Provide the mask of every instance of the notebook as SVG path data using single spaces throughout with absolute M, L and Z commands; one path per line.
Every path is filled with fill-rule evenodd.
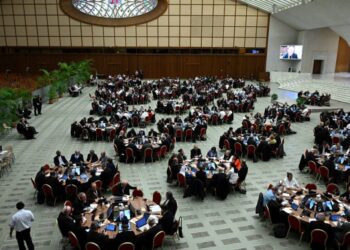
M 330 216 L 330 221 L 338 221 L 339 220 L 341 216 L 337 214 L 334 214 Z
M 115 231 L 116 229 L 116 225 L 114 224 L 107 224 L 105 228 L 106 231 Z
M 147 221 L 150 215 L 151 214 L 145 213 L 144 213 L 143 217 L 137 221 L 136 222 L 136 227 L 141 230 L 142 230 L 146 227 L 144 226 L 148 226 Z

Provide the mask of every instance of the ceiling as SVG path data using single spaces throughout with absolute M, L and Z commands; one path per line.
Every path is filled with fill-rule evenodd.
M 263 10 L 270 13 L 276 13 L 304 4 L 306 4 L 313 1 L 314 0 L 241 0 L 241 2 L 242 2 L 255 7 Z

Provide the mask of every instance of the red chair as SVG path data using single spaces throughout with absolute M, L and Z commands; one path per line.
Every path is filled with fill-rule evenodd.
M 242 144 L 238 142 L 235 142 L 234 146 L 235 152 L 235 154 L 239 154 L 241 156 L 243 152 L 242 148 Z
M 218 122 L 219 118 L 217 114 L 213 114 L 211 117 L 211 124 L 214 125 L 218 125 Z
M 74 200 L 78 193 L 78 189 L 76 185 L 72 184 L 70 184 L 65 187 L 66 198 L 69 200 Z
M 160 205 L 161 200 L 161 196 L 160 192 L 156 191 L 153 193 L 153 199 L 152 197 L 153 202 L 159 205 Z
M 97 180 L 94 182 L 96 185 L 96 189 L 100 191 L 102 190 L 103 182 L 101 180 Z
M 161 147 L 159 151 L 159 155 L 158 158 L 164 158 L 166 156 L 168 149 L 167 151 L 167 147 L 168 146 L 165 145 L 161 146 Z
M 202 140 L 206 140 L 206 128 L 201 128 L 199 135 L 199 139 Z
M 316 180 L 317 178 L 319 173 L 317 167 L 316 163 L 313 161 L 309 161 L 308 164 L 308 166 L 310 170 L 311 174 L 315 175 L 316 176 Z
M 112 195 L 116 195 L 118 191 L 118 184 L 120 183 L 117 183 L 113 185 L 111 189 Z
M 96 141 L 99 139 L 103 140 L 103 133 L 102 129 L 98 128 L 96 128 Z
M 116 159 L 119 154 L 118 148 L 117 145 L 113 144 L 114 150 L 116 155 L 115 155 L 116 157 Z
M 153 244 L 152 249 L 155 249 L 161 247 L 159 248 L 163 248 L 163 244 L 165 236 L 165 232 L 163 231 L 161 231 L 157 233 L 153 238 Z
M 292 215 L 289 215 L 288 218 L 289 228 L 286 237 L 287 239 L 291 230 L 296 231 L 300 234 L 301 234 L 299 241 L 299 246 L 301 242 L 304 234 L 304 229 L 302 228 L 300 220 L 296 217 Z
M 80 249 L 78 250 L 82 249 L 80 248 L 80 244 L 78 239 L 75 234 L 71 231 L 69 231 L 68 234 L 68 238 L 70 243 L 74 250 L 75 249 Z
M 242 126 L 244 129 L 248 129 L 249 127 L 248 122 L 245 120 L 242 121 Z
M 191 129 L 187 129 L 185 132 L 185 141 L 187 142 L 190 137 L 190 140 L 194 139 L 193 138 L 193 130 Z
M 116 131 L 114 128 L 110 130 L 109 135 L 109 140 L 110 142 L 114 140 L 116 135 Z
M 332 144 L 336 144 L 340 142 L 340 138 L 336 136 L 333 136 L 332 139 Z
M 87 242 L 85 246 L 85 250 L 101 250 L 101 248 L 96 243 L 92 242 Z
M 135 250 L 135 245 L 133 243 L 129 242 L 125 242 L 121 244 L 118 248 L 118 250 Z
M 338 185 L 333 183 L 329 183 L 327 186 L 326 191 L 327 189 L 327 192 L 335 195 L 339 194 L 340 189 L 339 189 Z
M 247 148 L 247 158 L 254 158 L 255 156 L 256 147 L 253 145 L 248 145 Z
M 51 186 L 47 184 L 44 184 L 42 187 L 43 192 L 45 197 L 46 204 L 48 205 L 55 206 L 57 198 L 56 198 L 54 194 Z
M 350 232 L 347 232 L 344 236 L 342 242 L 339 242 L 337 241 L 339 249 L 348 249 L 346 248 L 350 246 Z
M 310 191 L 311 190 L 317 190 L 317 188 L 316 184 L 312 183 L 309 183 L 304 187 Z
M 120 182 L 120 173 L 119 172 L 114 175 L 112 183 L 113 183 L 113 186 L 118 183 Z
M 138 127 L 139 125 L 139 118 L 137 116 L 133 116 L 132 121 L 132 126 L 134 127 Z
M 177 173 L 177 177 L 178 183 L 180 187 L 186 187 L 186 181 L 185 176 L 180 173 Z
M 111 107 L 110 105 L 106 107 L 106 112 L 109 116 L 113 111 L 112 105 Z
M 133 149 L 129 147 L 125 149 L 126 161 L 126 163 L 130 163 L 130 161 L 134 163 L 135 163 L 136 158 L 135 158 Z
M 148 116 L 146 117 L 145 118 L 145 124 L 148 125 L 151 123 L 151 118 L 152 117 Z
M 31 178 L 31 181 L 35 191 L 34 194 L 34 200 L 37 193 L 37 186 L 33 178 Z
M 177 129 L 176 132 L 175 136 L 176 134 L 176 141 L 182 141 L 182 135 L 183 137 L 182 130 L 181 129 Z
M 146 159 L 148 162 L 150 158 L 151 162 L 153 162 L 153 152 L 152 148 L 146 148 L 144 151 L 144 163 L 146 163 Z
M 138 189 L 134 189 L 132 193 L 132 196 L 135 197 L 143 197 L 143 193 L 142 190 Z
M 310 245 L 315 244 L 320 245 L 324 245 L 324 249 L 326 249 L 326 245 L 328 237 L 328 233 L 323 230 L 319 229 L 313 229 L 311 233 L 311 238 Z
M 280 135 L 284 135 L 285 133 L 285 128 L 284 124 L 280 124 L 279 128 L 278 129 L 278 134 Z
M 231 148 L 230 147 L 230 143 L 228 139 L 226 139 L 225 138 L 224 143 L 225 150 L 230 150 Z
M 329 169 L 326 167 L 324 166 L 322 166 L 318 168 L 319 176 L 319 181 L 322 177 L 323 179 L 323 180 L 327 182 L 329 179 Z

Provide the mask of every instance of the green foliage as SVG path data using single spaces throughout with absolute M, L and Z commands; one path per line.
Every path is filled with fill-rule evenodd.
M 31 100 L 31 94 L 32 93 L 27 90 L 23 89 L 1 88 L 0 89 L 0 122 L 1 126 L 0 127 L 2 130 L 2 124 L 5 123 L 11 127 L 12 123 L 18 120 L 17 111 L 18 106 L 20 106 L 24 103 L 30 100 Z
M 57 98 L 57 86 L 53 84 L 50 86 L 50 88 L 48 92 L 48 96 L 49 100 L 51 100 Z
M 271 100 L 274 101 L 276 101 L 278 99 L 278 95 L 275 93 L 274 92 L 271 96 Z

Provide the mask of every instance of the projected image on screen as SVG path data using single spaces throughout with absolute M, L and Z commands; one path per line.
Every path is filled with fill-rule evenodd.
M 303 46 L 301 45 L 281 45 L 280 48 L 280 59 L 289 60 L 301 60 L 302 58 L 302 52 Z

